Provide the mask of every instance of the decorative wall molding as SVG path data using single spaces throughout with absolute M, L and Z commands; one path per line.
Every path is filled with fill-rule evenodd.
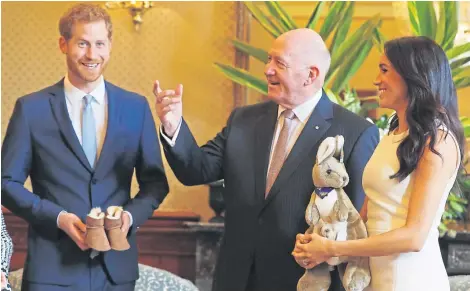
M 250 41 L 251 23 L 252 19 L 251 15 L 246 8 L 243 2 L 236 2 L 235 8 L 236 10 L 236 39 L 243 41 L 248 43 Z M 247 103 L 248 88 L 240 85 L 234 82 L 233 85 L 233 108 L 241 106 L 248 104 Z M 235 57 L 234 61 L 235 67 L 240 68 L 247 70 L 249 69 L 249 56 L 246 54 L 235 49 Z

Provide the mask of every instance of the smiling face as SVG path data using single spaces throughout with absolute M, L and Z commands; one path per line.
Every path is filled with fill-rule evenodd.
M 276 103 L 284 105 L 297 105 L 303 103 L 308 96 L 305 96 L 305 82 L 309 77 L 310 69 L 307 65 L 303 64 L 300 55 L 286 43 L 285 38 L 278 38 L 274 43 L 269 53 L 268 60 L 266 64 L 264 73 L 268 82 L 268 97 L 276 102 Z
M 281 35 L 274 41 L 273 45 L 268 54 L 268 60 L 266 64 L 264 72 L 268 83 L 268 98 L 288 109 L 292 109 L 310 99 L 322 88 L 330 63 L 330 55 L 320 35 L 311 29 L 302 28 L 289 31 Z
M 110 57 L 111 47 L 111 41 L 108 37 L 108 30 L 104 20 L 92 22 L 74 22 L 71 37 L 68 41 L 62 36 L 59 41 L 61 51 L 66 55 L 68 74 L 70 81 L 74 86 L 83 91 L 91 91 L 95 86 L 96 82 L 102 74 L 107 64 Z
M 268 83 L 268 98 L 288 109 L 292 109 L 314 97 L 317 92 L 321 91 L 327 73 L 330 65 L 330 54 L 323 40 L 319 34 L 312 30 L 307 28 L 302 28 L 291 30 L 282 34 L 274 41 L 273 45 L 268 54 L 268 60 L 265 66 L 264 72 Z
M 406 82 L 396 70 L 386 56 L 387 55 L 382 55 L 380 59 L 379 66 L 379 73 L 374 83 L 378 87 L 379 93 L 379 99 L 380 107 L 392 109 L 396 111 L 402 109 L 407 108 L 408 100 L 407 96 L 408 88 Z

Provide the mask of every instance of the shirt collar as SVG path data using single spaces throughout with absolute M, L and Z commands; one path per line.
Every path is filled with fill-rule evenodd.
M 86 95 L 92 95 L 98 104 L 104 104 L 104 100 L 106 91 L 105 87 L 104 78 L 102 74 L 99 78 L 98 86 L 92 91 L 88 94 L 77 88 L 71 83 L 67 73 L 64 79 L 64 90 L 66 98 L 71 102 L 82 102 L 83 97 Z
M 322 96 L 323 92 L 320 88 L 313 96 L 313 97 L 308 99 L 308 100 L 294 108 L 293 111 L 295 115 L 302 123 L 306 123 L 310 115 L 313 111 Z M 279 104 L 278 109 L 278 119 L 282 112 L 286 110 L 286 108 Z

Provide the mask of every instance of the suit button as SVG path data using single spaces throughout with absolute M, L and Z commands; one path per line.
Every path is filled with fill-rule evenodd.
M 259 218 L 258 221 L 259 225 L 263 225 L 264 221 L 264 219 L 263 218 Z
M 97 179 L 96 178 L 92 178 L 92 181 L 91 179 L 92 184 L 96 184 L 97 183 Z

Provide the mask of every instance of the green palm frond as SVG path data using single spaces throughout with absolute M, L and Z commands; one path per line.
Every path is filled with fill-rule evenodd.
M 329 51 L 336 51 L 336 50 L 344 41 L 345 40 L 350 28 L 352 21 L 352 17 L 354 10 L 354 2 L 350 2 L 345 10 L 344 14 L 338 22 L 338 28 L 337 28 L 332 41 Z
M 282 34 L 282 30 L 276 25 L 271 21 L 270 17 L 263 12 L 258 7 L 258 6 L 251 2 L 244 2 L 245 7 L 249 10 L 252 15 L 268 33 L 270 33 L 272 37 L 276 38 L 280 35 Z
M 407 3 L 411 28 L 415 35 L 419 35 L 426 36 L 436 41 L 442 47 L 450 61 L 454 84 L 457 89 L 468 87 L 470 86 L 470 76 L 468 72 L 468 64 L 470 61 L 470 56 L 462 56 L 470 52 L 470 42 L 455 46 L 454 43 L 458 30 L 458 7 L 459 3 L 455 1 L 443 1 L 437 3 L 439 13 L 436 13 L 434 1 L 411 1 Z M 438 20 L 435 14 L 439 14 Z
M 375 47 L 379 50 L 380 53 L 383 53 L 383 50 L 385 42 L 387 41 L 385 36 L 381 33 L 380 29 L 378 27 L 374 29 L 373 38 L 374 43 Z
M 458 21 L 457 4 L 453 1 L 444 1 L 439 3 L 439 17 L 437 30 L 435 40 L 445 51 L 453 46 L 455 37 L 458 31 Z
M 407 3 L 408 7 L 409 17 L 412 31 L 414 35 L 419 35 L 421 34 L 419 26 L 418 13 L 416 7 L 415 1 L 408 1 Z
M 297 27 L 297 26 L 289 14 L 281 7 L 277 1 L 265 1 L 265 4 L 270 12 L 284 30 L 284 32 L 298 28 Z
M 338 19 L 341 19 L 344 15 L 349 5 L 348 2 L 344 1 L 338 1 L 333 3 L 320 29 L 319 33 L 321 37 L 325 40 L 327 40 L 329 36 L 334 30 L 338 24 Z
M 446 54 L 449 59 L 450 61 L 459 57 L 463 54 L 470 52 L 470 43 L 465 43 L 451 48 L 446 51 Z
M 433 5 L 433 1 L 415 1 L 415 5 L 418 19 L 420 35 L 426 36 L 432 39 L 435 39 L 437 27 L 437 20 L 435 11 Z
M 375 29 L 380 26 L 381 22 L 380 16 L 377 15 L 363 23 L 359 28 L 340 45 L 338 49 L 331 53 L 331 61 L 330 68 L 325 80 L 325 83 L 329 83 L 337 70 L 348 68 L 347 66 L 343 65 L 345 60 L 349 57 L 354 57 L 359 53 L 363 46 L 367 44 L 372 39 L 373 35 Z M 364 62 L 367 55 L 363 55 L 360 62 L 360 66 Z
M 316 6 L 307 23 L 306 28 L 314 29 L 314 28 L 316 24 L 320 18 L 321 13 L 326 3 L 327 2 L 321 1 L 316 5 Z
M 258 92 L 265 95 L 267 94 L 267 81 L 258 78 L 254 76 L 245 70 L 237 68 L 231 67 L 233 66 L 217 63 L 215 63 L 215 66 L 230 79 L 235 82 L 239 84 L 247 87 L 253 89 Z
M 251 56 L 260 61 L 264 63 L 268 62 L 268 53 L 264 50 L 253 46 L 247 43 L 234 39 L 233 41 L 232 39 L 232 44 L 239 50 L 245 53 L 250 56 Z
M 371 40 L 363 44 L 359 49 L 358 54 L 352 54 L 352 53 L 347 56 L 343 66 L 341 67 L 348 67 L 350 70 L 343 70 L 339 71 L 335 78 L 330 87 L 332 91 L 337 93 L 342 91 L 363 63 L 366 58 L 371 50 L 373 46 L 373 42 Z

